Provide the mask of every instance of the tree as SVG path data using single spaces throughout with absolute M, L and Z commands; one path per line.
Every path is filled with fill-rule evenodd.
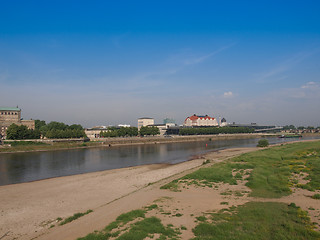
M 269 146 L 269 143 L 267 139 L 260 139 L 258 142 L 257 148 L 258 147 L 265 147 Z
M 35 120 L 35 129 L 41 130 L 40 129 L 41 127 L 46 126 L 46 122 L 43 120 Z
M 297 128 L 293 125 L 287 125 L 283 127 L 283 130 L 294 130 Z
M 83 127 L 79 124 L 73 124 L 69 126 L 68 125 L 68 129 L 75 130 L 83 130 Z
M 160 131 L 158 127 L 153 126 L 149 127 L 151 126 L 144 126 L 140 128 L 140 134 L 141 136 L 150 135 L 154 135 L 152 136 L 160 134 Z
M 12 124 L 8 127 L 7 132 L 7 139 L 15 140 L 32 139 L 39 139 L 40 137 L 40 131 L 37 129 L 34 130 L 30 129 L 23 125 L 19 126 L 15 124 Z

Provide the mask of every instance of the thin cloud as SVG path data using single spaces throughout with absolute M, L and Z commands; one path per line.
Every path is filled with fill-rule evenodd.
M 220 48 L 217 50 L 206 55 L 201 56 L 199 57 L 195 57 L 187 59 L 184 61 L 184 65 L 192 65 L 201 63 L 215 55 L 216 55 L 221 52 L 225 50 L 230 48 L 236 44 L 234 43 Z
M 306 99 L 318 101 L 320 98 L 320 83 L 311 81 L 312 82 L 308 82 L 300 87 L 294 88 L 281 89 L 275 92 L 277 95 L 287 99 L 302 99 L 300 100 Z
M 320 48 L 316 48 L 311 51 L 307 52 L 301 52 L 284 61 L 268 71 L 262 74 L 261 75 L 257 80 L 259 82 L 263 82 L 273 77 L 276 77 L 281 74 L 286 72 L 294 67 L 301 62 L 315 54 L 319 52 L 320 50 Z M 283 78 L 283 76 L 280 76 L 280 78 Z
M 224 99 L 225 98 L 229 98 L 233 97 L 233 93 L 230 91 L 226 92 L 223 94 Z
M 314 90 L 315 89 L 319 89 L 319 84 L 318 84 L 315 82 L 308 82 L 308 83 L 300 87 L 303 89 L 310 89 Z

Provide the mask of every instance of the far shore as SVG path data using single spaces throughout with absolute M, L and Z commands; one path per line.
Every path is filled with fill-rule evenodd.
M 230 139 L 247 139 L 251 138 L 272 137 L 279 135 L 280 134 L 253 133 L 246 133 L 242 134 L 230 134 L 208 135 L 184 136 L 176 136 L 178 135 L 167 137 L 154 136 L 142 137 L 135 137 L 113 138 L 101 138 L 88 142 L 83 142 L 83 139 L 70 139 L 66 140 L 62 139 L 42 140 L 35 139 L 25 140 L 22 141 L 29 141 L 42 142 L 48 145 L 43 145 L 11 147 L 0 146 L 0 154 L 5 153 L 14 153 L 33 152 L 48 151 L 61 150 L 76 149 L 91 148 L 106 147 L 125 146 L 134 145 L 149 144 L 172 143 L 182 142 L 205 141 L 223 140 Z

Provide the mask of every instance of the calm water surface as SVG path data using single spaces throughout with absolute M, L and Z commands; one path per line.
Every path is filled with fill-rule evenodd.
M 0 185 L 5 185 L 32 181 L 55 177 L 65 176 L 98 171 L 104 170 L 121 168 L 140 165 L 162 163 L 174 164 L 189 160 L 193 155 L 202 154 L 210 151 L 234 147 L 251 147 L 256 146 L 259 139 L 239 139 L 237 140 L 219 140 L 204 142 L 170 143 L 124 146 L 107 148 L 103 147 L 99 148 L 81 149 L 54 151 L 22 153 L 0 154 Z M 270 144 L 282 142 L 293 141 L 296 139 L 290 139 L 268 138 Z

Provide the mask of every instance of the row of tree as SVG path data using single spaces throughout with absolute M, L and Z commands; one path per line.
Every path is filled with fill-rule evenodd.
M 293 125 L 287 125 L 283 127 L 283 130 L 311 130 L 316 129 L 315 127 L 311 126 L 306 127 L 302 126 L 296 127 Z M 319 129 L 320 127 L 320 126 L 318 127 L 316 128 Z
M 10 125 L 7 130 L 7 139 L 17 140 L 28 139 L 39 139 L 42 137 L 51 138 L 49 139 L 58 138 L 78 138 L 87 137 L 82 126 L 78 124 L 69 125 L 59 122 L 53 121 L 47 124 L 45 121 L 35 120 L 35 130 L 28 129 L 27 127 L 23 125 L 19 126 L 15 124 Z
M 225 134 L 244 133 L 253 133 L 254 131 L 254 129 L 253 128 L 243 127 L 229 127 L 225 126 L 227 127 L 210 127 L 190 128 L 181 128 L 179 132 L 180 135 L 202 135 L 221 134 Z
M 154 126 L 150 127 L 148 126 L 144 126 L 146 127 L 141 127 L 139 132 L 137 127 L 120 127 L 122 128 L 109 127 L 107 131 L 101 131 L 100 134 L 101 137 L 129 137 L 136 136 L 141 135 L 139 136 L 154 135 L 152 136 L 160 134 L 159 128 L 158 128 Z
M 64 123 L 60 122 L 53 121 L 47 124 L 46 123 L 45 121 L 35 120 L 35 129 L 39 129 L 43 137 L 50 138 L 48 139 L 61 138 L 79 138 L 86 137 L 86 135 L 83 128 L 80 124 L 76 124 L 68 125 Z
M 107 131 L 101 131 L 100 134 L 101 137 L 128 137 L 137 136 L 138 134 L 138 128 L 134 127 L 122 127 L 119 129 L 118 129 L 114 127 L 109 127 Z
M 22 125 L 11 124 L 8 128 L 7 131 L 7 139 L 17 140 L 30 139 L 39 139 L 41 135 L 41 133 L 39 130 L 35 129 L 36 130 L 28 129 L 26 126 Z

